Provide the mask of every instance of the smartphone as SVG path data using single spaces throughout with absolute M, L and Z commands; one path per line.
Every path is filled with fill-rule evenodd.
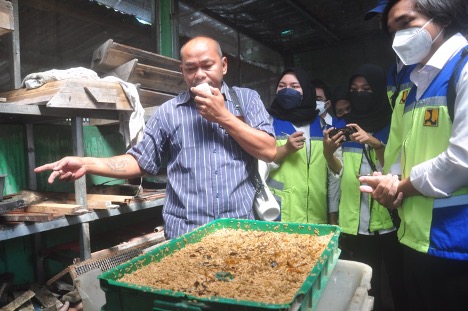
M 350 135 L 353 133 L 357 132 L 354 128 L 350 127 L 344 127 L 340 128 L 336 128 L 331 131 L 330 130 L 329 137 L 333 137 L 334 136 L 340 132 L 343 133 L 344 137 L 345 137 L 344 141 L 351 141 Z

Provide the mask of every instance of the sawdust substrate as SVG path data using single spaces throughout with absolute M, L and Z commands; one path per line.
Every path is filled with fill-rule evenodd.
M 189 244 L 177 251 L 163 258 L 159 262 L 155 261 L 129 274 L 125 274 L 119 281 L 159 289 L 167 289 L 205 298 L 216 296 L 224 298 L 231 298 L 271 304 L 282 304 L 291 303 L 296 293 L 303 284 L 331 239 L 332 234 L 321 236 L 305 234 L 274 232 L 248 231 L 229 229 L 220 229 L 212 234 L 205 236 L 200 242 Z

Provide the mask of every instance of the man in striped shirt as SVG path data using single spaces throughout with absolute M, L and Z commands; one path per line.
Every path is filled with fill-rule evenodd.
M 166 238 L 171 239 L 188 232 L 212 220 L 220 218 L 253 218 L 252 206 L 255 193 L 253 178 L 258 158 L 267 162 L 272 161 L 276 154 L 275 138 L 266 110 L 257 92 L 244 88 L 233 88 L 240 106 L 236 105 L 236 100 L 222 79 L 227 72 L 227 59 L 223 56 L 218 42 L 208 37 L 196 37 L 187 42 L 181 49 L 181 69 L 186 83 L 189 89 L 161 106 L 147 123 L 143 139 L 125 154 L 108 158 L 80 157 L 66 157 L 56 162 L 43 165 L 35 169 L 35 173 L 52 170 L 48 180 L 50 184 L 57 178 L 63 181 L 72 181 L 86 174 L 93 174 L 110 177 L 126 179 L 156 173 L 160 169 L 163 156 L 168 155 L 167 171 L 168 179 L 166 190 L 166 201 L 163 210 Z M 195 87 L 203 83 L 208 83 L 210 89 L 200 90 Z

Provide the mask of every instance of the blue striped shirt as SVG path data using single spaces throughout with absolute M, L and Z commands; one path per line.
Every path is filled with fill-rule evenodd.
M 253 171 L 256 167 L 256 160 L 242 149 L 240 145 L 218 124 L 204 119 L 197 110 L 188 90 L 162 105 L 148 121 L 142 141 L 132 148 L 127 153 L 133 155 L 142 169 L 149 174 L 156 174 L 161 166 L 164 156 L 168 155 L 166 198 L 163 213 L 166 237 L 171 240 L 215 219 L 224 218 L 232 218 L 253 219 L 252 207 L 254 195 Z M 268 114 L 257 92 L 249 89 L 234 87 L 242 108 L 245 121 L 248 125 L 273 135 L 273 128 L 269 120 Z M 224 82 L 221 90 L 225 97 L 227 109 L 235 115 L 241 115 L 237 110 Z

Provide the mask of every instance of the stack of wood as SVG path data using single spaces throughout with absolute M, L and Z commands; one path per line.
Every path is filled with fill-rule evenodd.
M 168 100 L 187 89 L 183 76 L 180 70 L 180 61 L 154 53 L 117 43 L 110 39 L 96 49 L 93 54 L 91 68 L 101 76 L 115 76 L 125 81 L 139 85 L 139 91 L 140 101 L 145 110 L 145 119 L 152 115 L 155 109 L 163 103 Z
M 24 190 L 16 194 L 5 196 L 6 201 L 10 200 L 22 203 L 15 205 L 15 208 L 10 209 L 0 210 L 0 223 L 3 225 L 15 225 L 22 222 L 41 222 L 48 221 L 72 215 L 79 215 L 87 213 L 91 210 L 101 210 L 120 207 L 133 202 L 152 200 L 164 197 L 166 193 L 161 189 L 155 190 L 149 189 L 138 195 L 121 195 L 112 190 L 117 187 L 108 187 L 109 190 L 101 191 L 101 193 L 92 194 L 87 194 L 87 210 L 75 202 L 75 193 L 39 192 Z
M 56 296 L 44 286 L 40 286 L 36 284 L 31 285 L 29 289 L 23 290 L 17 288 L 7 281 L 2 281 L 0 289 L 0 301 L 3 305 L 0 310 L 5 311 L 13 311 L 17 310 L 26 311 L 34 311 L 36 306 L 41 308 L 41 310 L 60 311 L 82 310 L 82 307 L 75 308 L 71 308 L 70 305 L 75 303 L 65 300 L 62 301 L 56 298 Z

